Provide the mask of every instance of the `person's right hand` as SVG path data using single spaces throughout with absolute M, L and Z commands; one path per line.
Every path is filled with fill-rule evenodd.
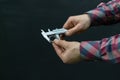
M 65 34 L 65 36 L 70 36 L 74 34 L 83 32 L 84 31 L 89 27 L 91 23 L 90 18 L 87 14 L 81 14 L 83 15 L 73 16 L 69 17 L 65 24 L 64 24 L 63 28 L 67 29 L 68 30 Z

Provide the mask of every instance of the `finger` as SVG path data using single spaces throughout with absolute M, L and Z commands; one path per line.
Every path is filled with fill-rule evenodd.
M 53 42 L 57 45 L 61 47 L 62 48 L 66 49 L 69 45 L 67 41 L 63 40 L 59 40 L 55 39 Z
M 51 44 L 53 45 L 55 52 L 56 50 L 57 55 L 62 59 L 62 55 L 63 49 L 62 49 L 54 43 Z
M 68 19 L 63 26 L 63 28 L 68 29 L 69 29 L 74 26 L 73 22 L 71 21 L 73 21 L 71 17 L 69 18 Z
M 81 24 L 77 24 L 76 26 L 68 30 L 65 34 L 67 36 L 71 36 L 79 32 L 80 32 L 80 30 Z

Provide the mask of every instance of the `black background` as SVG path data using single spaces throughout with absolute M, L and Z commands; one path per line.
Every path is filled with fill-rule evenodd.
M 102 62 L 82 62 L 77 64 L 69 65 L 63 64 L 54 51 L 52 45 L 47 42 L 41 35 L 41 33 L 40 29 L 47 30 L 48 28 L 52 29 L 57 28 L 61 28 L 69 16 L 81 14 L 89 10 L 93 9 L 102 1 L 106 2 L 109 0 L 0 0 L 0 80 L 106 80 L 120 80 L 119 73 L 120 75 L 120 69 L 118 64 L 113 64 Z M 98 40 L 99 40 L 105 37 L 109 37 L 113 35 L 118 34 L 120 31 L 119 26 L 120 28 L 120 24 L 115 24 L 115 25 L 92 27 L 85 32 L 78 35 L 75 35 L 66 39 L 71 41 Z

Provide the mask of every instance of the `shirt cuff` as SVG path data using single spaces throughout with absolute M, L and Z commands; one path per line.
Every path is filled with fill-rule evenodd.
M 100 41 L 84 41 L 80 43 L 80 54 L 83 59 L 88 60 L 95 60 L 100 59 L 101 55 L 100 54 L 100 49 L 99 51 L 100 47 Z
M 104 22 L 106 22 L 105 16 L 104 12 L 102 12 L 101 13 L 100 8 L 96 8 L 96 9 L 88 11 L 88 12 L 85 13 L 88 14 L 89 18 L 90 16 L 91 21 L 91 25 L 89 26 L 98 26 L 104 24 Z

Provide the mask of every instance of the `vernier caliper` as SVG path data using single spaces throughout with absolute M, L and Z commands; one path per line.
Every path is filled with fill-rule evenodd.
M 59 29 L 56 29 L 52 30 L 48 29 L 48 32 L 45 32 L 45 31 L 41 29 L 42 32 L 41 33 L 44 38 L 49 42 L 51 43 L 54 39 L 60 39 L 60 34 L 64 34 L 67 30 L 63 28 Z

